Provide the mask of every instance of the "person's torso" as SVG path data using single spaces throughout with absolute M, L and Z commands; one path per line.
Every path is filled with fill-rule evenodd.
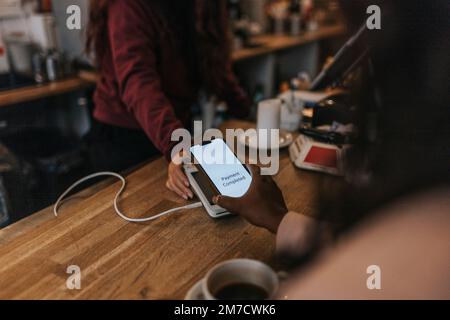
M 161 90 L 169 100 L 177 116 L 185 124 L 189 123 L 191 105 L 197 101 L 200 86 L 196 71 L 195 59 L 192 45 L 186 42 L 188 21 L 181 21 L 178 27 L 173 29 L 169 22 L 169 28 L 161 22 L 156 22 L 155 11 L 151 3 L 146 3 L 145 17 L 150 20 L 157 30 L 155 39 L 151 39 L 156 60 L 155 69 L 159 77 Z M 94 97 L 95 107 L 94 116 L 110 123 L 130 127 L 138 127 L 137 121 L 122 100 L 119 88 L 119 81 L 115 69 L 111 49 L 109 49 L 100 65 L 100 76 Z M 186 34 L 176 34 L 185 30 Z M 176 39 L 171 33 L 175 34 Z

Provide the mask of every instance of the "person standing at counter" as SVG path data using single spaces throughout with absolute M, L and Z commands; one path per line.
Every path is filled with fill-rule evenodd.
M 171 141 L 172 132 L 177 129 L 190 127 L 190 111 L 201 90 L 226 102 L 231 116 L 242 117 L 248 113 L 250 101 L 238 84 L 232 72 L 225 1 L 189 0 L 180 1 L 170 0 L 158 1 L 134 0 L 90 0 L 90 20 L 87 35 L 87 50 L 94 53 L 100 76 L 94 98 L 94 124 L 89 136 L 90 154 L 96 170 L 108 170 L 121 171 L 148 159 L 153 155 L 162 154 L 171 162 L 171 152 L 176 142 Z M 170 162 L 168 173 L 167 187 L 185 199 L 193 197 L 188 181 L 180 167 Z

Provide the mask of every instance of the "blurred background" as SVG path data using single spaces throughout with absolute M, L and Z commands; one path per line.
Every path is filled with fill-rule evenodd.
M 84 54 L 85 31 L 89 9 L 88 0 L 0 0 L 0 227 L 8 225 L 50 205 L 65 188 L 78 178 L 92 172 L 83 138 L 89 130 L 91 122 L 92 98 L 97 75 L 90 58 Z M 338 2 L 334 0 L 228 0 L 230 35 L 232 39 L 234 67 L 241 83 L 256 106 L 258 102 L 289 90 L 294 82 L 315 77 L 329 57 L 344 43 L 346 30 Z M 217 127 L 228 118 L 226 104 L 204 96 L 193 109 L 194 120 L 203 120 L 204 128 Z M 69 30 L 65 24 L 69 16 L 66 12 L 68 5 L 77 5 L 81 10 L 81 30 Z M 255 106 L 251 117 L 255 117 Z

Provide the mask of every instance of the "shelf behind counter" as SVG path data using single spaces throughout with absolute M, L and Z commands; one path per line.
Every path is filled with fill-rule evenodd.
M 235 63 L 257 57 L 300 46 L 313 42 L 343 35 L 346 29 L 343 25 L 321 27 L 318 31 L 307 32 L 295 37 L 291 36 L 263 35 L 255 37 L 254 42 L 261 45 L 254 48 L 247 48 L 235 51 L 231 57 Z M 95 84 L 98 75 L 94 72 L 81 72 L 77 75 L 66 79 L 51 83 L 42 85 L 34 85 L 12 90 L 0 91 L 0 108 L 45 98 L 84 89 Z
M 10 90 L 0 91 L 0 108 L 22 103 L 28 102 L 49 97 L 84 89 L 95 84 L 94 75 L 89 75 L 85 78 L 80 72 L 80 74 L 58 81 L 46 84 L 28 86 Z

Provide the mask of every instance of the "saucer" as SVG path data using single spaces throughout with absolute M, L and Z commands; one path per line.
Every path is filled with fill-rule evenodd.
M 258 133 L 254 130 L 251 135 L 241 134 L 238 138 L 238 142 L 245 145 L 246 146 L 253 149 L 260 149 L 264 150 L 267 149 L 271 150 L 275 150 L 277 147 L 267 148 L 260 148 L 258 145 Z M 290 133 L 284 130 L 280 130 L 279 143 L 278 148 L 281 149 L 285 148 L 289 146 L 293 143 L 294 139 L 293 135 Z
M 185 300 L 205 300 L 205 299 L 202 292 L 202 285 L 203 279 L 201 279 L 189 290 L 184 299 Z

